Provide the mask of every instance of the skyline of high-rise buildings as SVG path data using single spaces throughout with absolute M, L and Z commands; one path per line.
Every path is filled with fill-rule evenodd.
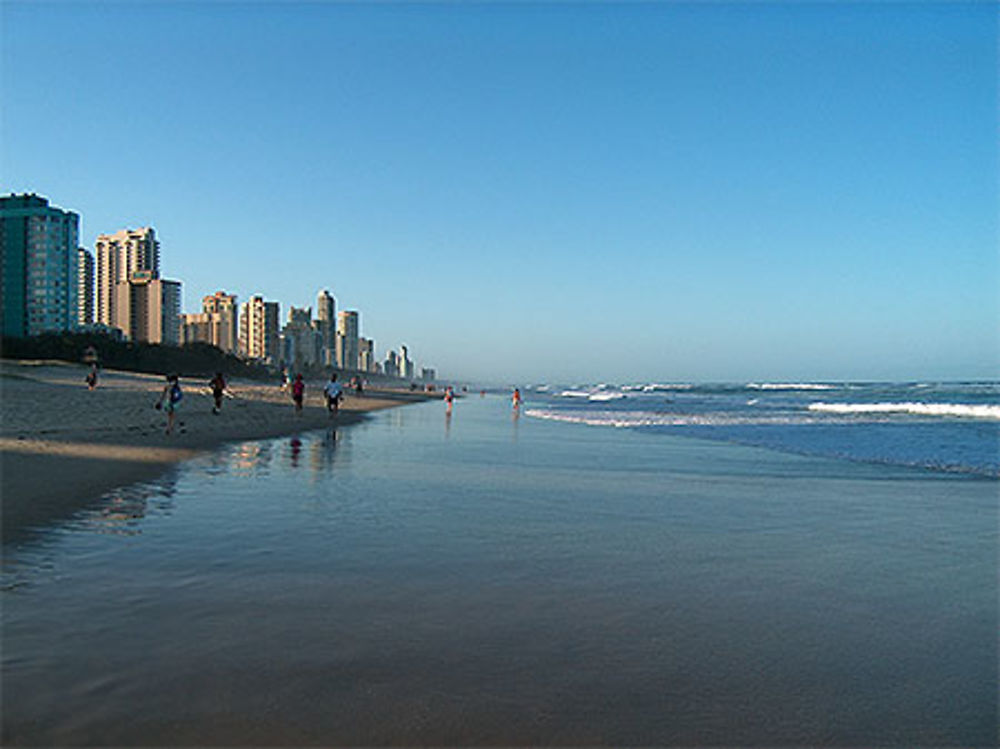
M 240 305 L 237 296 L 221 290 L 202 298 L 201 312 L 182 313 L 182 282 L 160 278 L 161 244 L 152 225 L 98 234 L 92 251 L 79 245 L 79 214 L 50 205 L 48 199 L 34 194 L 0 196 L 0 242 L 2 246 L 3 334 L 18 337 L 50 332 L 93 330 L 134 341 L 175 345 L 202 342 L 248 359 L 280 367 L 321 367 L 413 378 L 414 366 L 404 345 L 398 354 L 389 351 L 385 365 L 378 363 L 374 339 L 362 336 L 358 310 L 337 310 L 336 301 L 328 289 L 321 289 L 316 296 L 316 319 L 312 319 L 312 308 L 290 306 L 288 324 L 280 325 L 280 303 L 256 294 Z

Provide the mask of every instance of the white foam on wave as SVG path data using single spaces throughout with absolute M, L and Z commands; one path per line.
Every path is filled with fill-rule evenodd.
M 767 424 L 774 425 L 807 424 L 820 422 L 829 423 L 829 418 L 820 417 L 812 418 L 805 414 L 794 415 L 743 415 L 731 413 L 696 414 L 685 414 L 641 411 L 627 412 L 593 411 L 566 411 L 543 409 L 528 409 L 524 415 L 539 419 L 596 426 L 627 428 L 657 426 L 722 426 Z
M 557 394 L 557 397 L 576 398 L 589 398 L 593 394 L 589 391 L 575 390 L 564 390 Z
M 745 387 L 748 389 L 761 390 L 831 390 L 838 389 L 839 386 L 827 384 L 807 383 L 747 383 Z
M 904 413 L 918 415 L 948 417 L 961 417 L 996 420 L 1000 420 L 1000 405 L 904 402 L 860 403 L 829 403 L 817 402 L 807 406 L 811 411 L 841 414 L 873 414 Z
M 589 395 L 588 401 L 609 401 L 622 399 L 627 397 L 624 393 L 616 392 L 600 392 Z

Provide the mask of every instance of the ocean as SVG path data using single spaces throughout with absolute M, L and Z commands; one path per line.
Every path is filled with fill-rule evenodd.
M 362 425 L 232 445 L 177 467 L 159 480 L 111 492 L 68 522 L 36 529 L 4 548 L 2 626 L 3 745 L 665 745 L 986 746 L 998 743 L 998 514 L 996 385 L 827 385 L 762 383 L 721 387 L 654 385 L 527 389 L 524 408 L 513 412 L 507 395 L 465 396 L 447 413 L 438 401 L 378 413 Z
M 531 405 L 526 412 L 531 417 L 598 426 L 623 427 L 765 447 L 787 452 L 890 465 L 1000 477 L 1000 382 L 936 383 L 763 383 L 717 385 L 648 383 L 639 385 L 537 386 L 528 389 Z

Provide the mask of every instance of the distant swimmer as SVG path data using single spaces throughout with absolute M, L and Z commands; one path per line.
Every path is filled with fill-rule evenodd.
M 519 409 L 522 404 L 523 400 L 519 389 L 515 388 L 513 392 L 512 399 L 512 407 L 515 409 Z

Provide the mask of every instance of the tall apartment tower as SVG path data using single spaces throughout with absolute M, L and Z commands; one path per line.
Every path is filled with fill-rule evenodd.
M 413 379 L 415 368 L 414 362 L 409 359 L 408 348 L 406 345 L 400 345 L 400 354 L 398 364 L 398 376 L 407 379 Z
M 214 295 L 203 297 L 202 306 L 203 313 L 208 315 L 209 330 L 210 336 L 209 342 L 225 352 L 232 353 L 236 351 L 238 346 L 238 318 L 237 299 L 236 295 L 230 295 L 218 290 Z
M 384 363 L 383 368 L 384 374 L 391 377 L 399 377 L 399 355 L 394 351 L 390 350 Z
M 77 296 L 78 302 L 77 323 L 82 326 L 91 325 L 94 321 L 94 305 L 95 263 L 93 254 L 85 248 L 81 247 L 78 250 L 78 283 Z
M 317 328 L 321 337 L 321 351 L 320 362 L 325 366 L 336 366 L 336 305 L 334 297 L 326 290 L 321 290 L 317 298 Z
M 359 340 L 359 370 L 368 373 L 374 373 L 376 370 L 377 361 L 375 357 L 375 340 L 361 337 Z
M 267 302 L 260 296 L 255 296 L 240 306 L 239 327 L 239 351 L 244 357 L 271 363 L 277 363 L 280 357 L 280 339 L 279 306 L 278 302 Z
M 306 366 L 311 366 L 320 362 L 320 331 L 312 325 L 311 308 L 300 308 L 290 307 L 288 321 L 282 330 L 283 347 L 282 352 L 282 358 L 285 363 L 293 367 L 297 371 Z
M 73 329 L 78 323 L 78 252 L 79 216 L 75 213 L 50 206 L 48 200 L 33 194 L 0 196 L 0 286 L 3 298 L 0 314 L 0 327 L 4 335 L 20 337 Z
M 115 284 L 115 294 L 114 305 L 117 321 L 113 326 L 121 329 L 128 340 L 140 342 L 179 345 L 181 341 L 180 328 L 181 286 L 180 282 L 157 278 L 152 271 L 137 271 L 132 274 L 128 282 Z
M 134 230 L 125 229 L 112 234 L 101 234 L 96 241 L 96 321 L 101 324 L 124 329 L 130 315 L 128 310 L 118 310 L 116 305 L 117 296 L 115 286 L 120 283 L 129 283 L 134 273 L 152 273 L 151 278 L 159 278 L 159 244 L 151 227 Z
M 337 366 L 342 369 L 355 370 L 359 369 L 359 312 L 345 310 L 338 313 L 337 342 Z

